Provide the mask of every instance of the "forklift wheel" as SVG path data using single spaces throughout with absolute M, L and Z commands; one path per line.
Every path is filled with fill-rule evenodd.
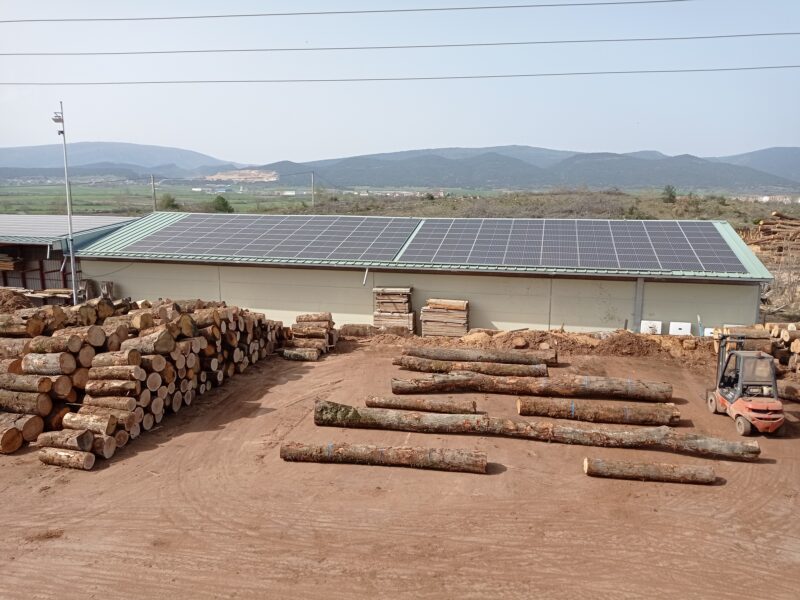
M 707 399 L 707 406 L 709 411 L 713 414 L 717 414 L 721 411 L 718 410 L 717 401 L 714 392 L 709 392 Z
M 735 424 L 737 432 L 742 436 L 746 436 L 750 435 L 752 430 L 752 426 L 750 422 L 742 416 L 738 416 L 735 420 Z

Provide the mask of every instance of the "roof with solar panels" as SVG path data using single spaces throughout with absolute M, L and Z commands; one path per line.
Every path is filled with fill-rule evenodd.
M 600 277 L 635 277 L 765 282 L 773 277 L 726 221 L 655 220 L 430 218 L 318 215 L 203 214 L 155 212 L 79 249 L 78 257 L 171 262 L 390 269 L 394 270 L 565 275 Z

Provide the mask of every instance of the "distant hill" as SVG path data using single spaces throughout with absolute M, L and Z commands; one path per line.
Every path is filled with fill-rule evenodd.
M 800 181 L 800 147 L 775 147 L 737 155 L 715 158 L 710 160 L 748 167 L 795 181 Z

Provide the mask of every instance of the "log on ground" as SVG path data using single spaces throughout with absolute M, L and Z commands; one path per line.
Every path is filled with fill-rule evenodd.
M 91 451 L 96 455 L 106 459 L 112 458 L 116 450 L 117 446 L 115 435 L 95 435 Z
M 286 443 L 281 446 L 280 457 L 286 461 L 329 463 L 342 463 L 387 466 L 395 466 L 472 473 L 486 473 L 487 457 L 483 452 L 467 450 L 415 447 L 392 447 L 358 444 L 336 443 L 320 444 Z
M 527 350 L 494 350 L 427 347 L 408 347 L 403 349 L 403 355 L 436 360 L 471 362 L 487 362 L 513 364 L 544 364 L 548 366 L 558 366 L 556 350 L 533 351 Z
M 549 371 L 546 364 L 515 364 L 484 362 L 450 361 L 428 359 L 411 356 L 402 356 L 393 360 L 393 364 L 407 370 L 430 373 L 447 373 L 459 371 L 472 372 L 490 375 L 525 377 L 546 377 Z
M 63 417 L 62 424 L 65 429 L 82 430 L 88 430 L 96 434 L 108 435 L 114 432 L 117 424 L 117 420 L 115 416 L 108 414 L 86 414 L 70 413 Z
M 75 450 L 84 451 L 90 451 L 93 443 L 94 435 L 90 430 L 73 430 L 65 429 L 65 430 L 45 432 L 40 435 L 36 441 L 36 446 L 41 447 L 50 447 Z
M 317 348 L 285 348 L 280 350 L 280 354 L 284 359 L 298 361 L 315 361 L 319 360 L 320 352 Z
M 590 422 L 647 425 L 676 425 L 680 419 L 680 412 L 674 404 L 670 403 L 639 404 L 565 398 L 523 397 L 517 399 L 518 414 L 524 416 L 537 416 Z
M 398 397 L 387 397 L 369 396 L 365 401 L 366 407 L 397 409 L 438 413 L 461 414 L 478 414 L 476 402 L 462 398 L 433 398 L 402 396 Z
M 21 446 L 23 442 L 22 432 L 13 424 L 4 424 L 0 422 L 0 453 L 5 454 L 9 454 L 18 450 Z
M 39 452 L 39 460 L 44 463 L 50 465 L 86 470 L 91 470 L 95 462 L 95 455 L 90 452 L 84 452 L 80 451 L 55 448 L 42 448 Z
M 0 427 L 10 425 L 18 429 L 21 433 L 24 441 L 30 442 L 35 441 L 42 432 L 44 428 L 44 423 L 43 418 L 37 415 L 27 415 L 12 413 L 0 413 Z
M 589 476 L 622 479 L 663 482 L 702 484 L 715 484 L 716 476 L 712 467 L 708 466 L 683 465 L 664 463 L 646 463 L 590 458 L 584 458 L 583 467 L 584 473 Z

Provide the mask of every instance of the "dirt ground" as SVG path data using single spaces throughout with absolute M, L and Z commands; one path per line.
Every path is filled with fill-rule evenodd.
M 797 598 L 800 588 L 800 404 L 787 405 L 792 421 L 786 437 L 759 437 L 763 460 L 756 464 L 714 461 L 656 452 L 581 447 L 507 439 L 319 428 L 313 424 L 313 402 L 318 398 L 359 405 L 367 394 L 389 394 L 389 378 L 402 373 L 390 363 L 400 347 L 352 343 L 318 363 L 290 363 L 271 358 L 195 402 L 88 473 L 39 465 L 34 450 L 0 458 L 0 595 L 3 599 L 64 598 L 455 598 Z M 486 450 L 492 474 L 478 475 L 363 466 L 283 463 L 277 453 L 282 441 L 331 441 L 423 445 Z M 568 357 L 564 370 L 671 381 L 687 427 L 735 440 L 732 420 L 707 413 L 701 395 L 712 376 L 682 368 L 676 358 Z M 582 474 L 582 458 L 588 456 L 713 464 L 724 483 L 711 487 L 593 479 Z M 476 394 L 480 407 L 495 415 L 515 416 L 513 397 Z

